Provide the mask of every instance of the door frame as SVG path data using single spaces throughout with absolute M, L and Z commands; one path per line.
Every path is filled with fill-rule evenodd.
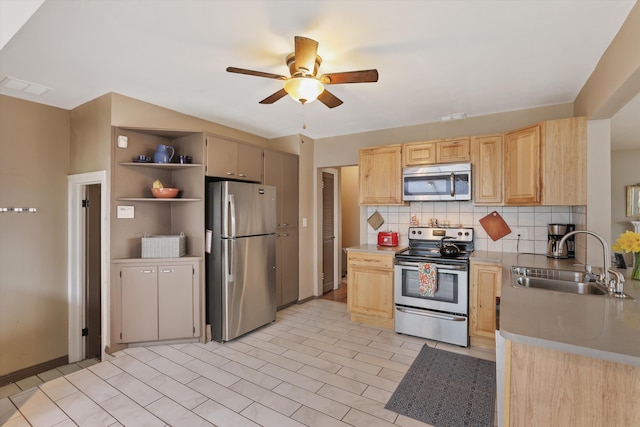
M 322 271 L 322 259 L 323 255 L 322 246 L 322 211 L 324 207 L 322 200 L 322 172 L 332 174 L 334 177 L 334 233 L 335 237 L 334 242 L 333 267 L 334 277 L 334 289 L 338 288 L 341 282 L 341 269 L 339 251 L 339 242 L 341 242 L 341 223 L 340 219 L 341 211 L 340 196 L 339 192 L 340 186 L 340 175 L 338 169 L 334 168 L 320 168 L 318 175 L 319 179 L 318 186 L 319 196 L 318 198 L 320 206 L 319 213 L 318 230 L 320 242 L 319 246 L 320 250 L 319 257 L 319 273 L 318 275 L 319 281 L 316 287 L 316 296 L 322 295 L 323 288 Z
M 110 189 L 108 185 L 108 174 L 106 170 L 101 171 L 68 175 L 68 254 L 67 258 L 68 294 L 68 358 L 69 364 L 85 359 L 85 339 L 82 335 L 86 310 L 85 297 L 85 218 L 82 203 L 87 185 L 99 184 L 101 188 L 101 210 L 100 214 L 101 242 L 101 341 L 101 359 L 105 361 L 105 349 L 110 343 L 109 312 L 110 302 L 109 298 L 110 232 L 109 223 L 110 201 Z

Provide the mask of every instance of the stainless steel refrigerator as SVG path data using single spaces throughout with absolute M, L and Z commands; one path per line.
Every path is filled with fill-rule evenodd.
M 211 339 L 223 343 L 276 320 L 276 187 L 267 185 L 229 181 L 207 181 L 206 206 L 206 320 L 211 329 Z

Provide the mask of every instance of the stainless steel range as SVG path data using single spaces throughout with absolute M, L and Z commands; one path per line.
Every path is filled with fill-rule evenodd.
M 401 333 L 449 343 L 467 347 L 469 342 L 468 334 L 469 290 L 469 257 L 473 249 L 473 228 L 453 228 L 409 227 L 409 248 L 395 255 L 394 282 L 395 318 L 395 331 Z M 426 279 L 429 286 L 425 289 L 425 271 L 433 271 L 430 279 Z

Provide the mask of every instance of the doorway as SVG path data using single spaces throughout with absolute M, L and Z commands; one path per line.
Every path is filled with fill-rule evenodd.
M 85 226 L 84 234 L 85 248 L 85 326 L 81 334 L 85 337 L 85 359 L 100 357 L 101 329 L 101 261 L 100 257 L 101 245 L 101 224 L 100 220 L 101 204 L 101 184 L 92 184 L 85 187 L 85 197 L 83 202 Z
M 322 292 L 323 294 L 334 289 L 335 284 L 334 273 L 336 269 L 334 264 L 336 235 L 335 230 L 335 214 L 336 210 L 335 203 L 335 183 L 334 174 L 322 171 L 322 176 Z
M 74 363 L 95 355 L 105 360 L 105 350 L 109 345 L 109 285 L 109 190 L 106 171 L 99 171 L 68 176 L 68 314 L 68 338 L 69 344 L 68 355 L 69 363 Z M 83 206 L 88 197 L 95 208 L 87 210 Z M 88 339 L 91 329 L 97 328 L 92 338 Z M 84 334 L 88 328 L 89 335 Z

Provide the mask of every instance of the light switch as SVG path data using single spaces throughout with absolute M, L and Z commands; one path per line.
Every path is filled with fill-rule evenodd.
M 305 227 L 307 227 L 307 218 L 303 218 L 302 222 L 302 226 Z
M 117 146 L 120 148 L 127 148 L 128 144 L 128 136 L 118 135 L 117 140 Z
M 117 206 L 117 218 L 124 218 L 133 219 L 134 217 L 134 206 Z

